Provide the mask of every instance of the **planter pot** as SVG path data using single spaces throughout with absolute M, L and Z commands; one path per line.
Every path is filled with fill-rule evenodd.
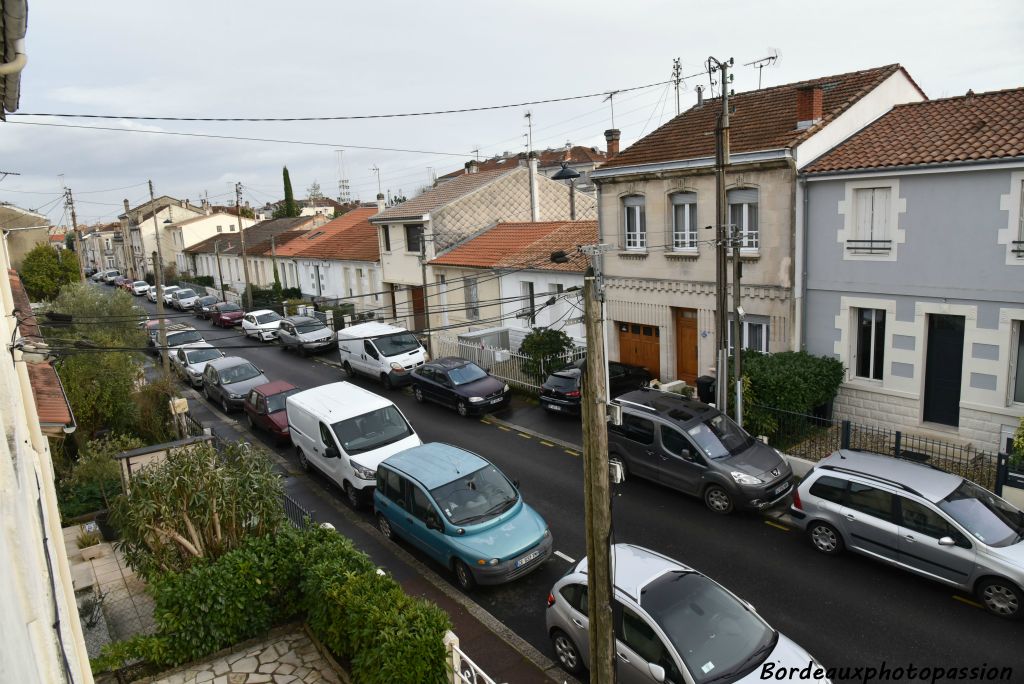
M 97 544 L 79 549 L 84 561 L 89 561 L 101 556 L 104 555 L 104 549 L 103 544 L 97 542 Z
M 104 540 L 110 542 L 120 539 L 120 533 L 118 529 L 109 522 L 109 510 L 105 510 L 98 512 L 95 518 L 97 525 Z

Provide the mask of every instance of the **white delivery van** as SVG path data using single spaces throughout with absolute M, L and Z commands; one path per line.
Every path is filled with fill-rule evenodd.
M 405 329 L 378 322 L 367 322 L 345 328 L 337 332 L 340 361 L 345 372 L 351 377 L 357 372 L 379 380 L 389 389 L 411 382 L 411 371 L 425 362 L 427 358 L 426 352 L 415 335 Z
M 353 508 L 358 508 L 372 497 L 378 464 L 392 454 L 423 443 L 405 417 L 391 401 L 348 382 L 338 382 L 299 392 L 287 397 L 286 408 L 291 441 L 295 446 L 300 465 L 307 470 L 314 466 L 341 487 Z

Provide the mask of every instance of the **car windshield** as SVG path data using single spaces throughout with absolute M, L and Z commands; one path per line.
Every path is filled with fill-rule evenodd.
M 168 346 L 179 346 L 179 345 L 203 341 L 201 333 L 196 330 L 189 330 L 167 334 L 167 342 Z
M 133 284 L 134 287 L 140 287 L 144 286 L 148 287 L 149 286 L 147 282 L 143 281 L 135 281 Z
M 466 365 L 452 369 L 447 373 L 454 386 L 457 386 L 473 382 L 487 377 L 488 373 L 474 363 L 467 363 Z
M 222 313 L 229 312 L 237 312 L 242 310 L 237 304 L 230 303 L 226 303 L 219 306 L 218 311 Z
M 1002 547 L 1014 544 L 1024 539 L 1024 513 L 973 482 L 964 480 L 956 489 L 938 504 L 939 508 L 951 517 L 977 539 L 987 545 L 995 547 Z
M 350 455 L 367 452 L 401 440 L 414 434 L 413 430 L 395 406 L 388 406 L 333 424 L 332 427 L 343 449 Z
M 252 379 L 261 375 L 261 371 L 249 363 L 245 363 L 220 370 L 220 376 L 222 384 L 232 384 Z
M 295 325 L 296 331 L 299 333 L 311 333 L 326 329 L 325 325 L 319 321 L 310 321 L 301 323 Z
M 196 293 L 190 289 L 185 289 L 176 291 L 175 296 L 180 299 L 184 299 L 194 297 L 196 297 Z
M 489 464 L 478 470 L 432 490 L 431 494 L 451 523 L 457 525 L 483 522 L 500 514 L 512 507 L 518 498 L 516 490 L 508 480 L 495 466 Z
M 171 294 L 176 291 L 180 289 L 178 286 L 168 286 L 163 289 L 163 293 L 167 294 Z
M 557 373 L 549 376 L 543 385 L 553 389 L 565 391 L 578 389 L 579 381 L 579 376 L 575 374 L 569 375 L 564 375 Z
M 286 398 L 300 391 L 297 387 L 277 394 L 271 395 L 267 397 L 267 413 L 273 413 L 286 409 Z
M 187 359 L 189 364 L 194 364 L 209 361 L 218 358 L 222 356 L 221 352 L 217 349 L 213 348 L 202 348 L 187 353 Z
M 281 316 L 275 312 L 267 312 L 269 313 L 262 314 L 255 317 L 257 322 L 261 324 L 269 323 L 281 320 Z
M 661 575 L 641 590 L 640 604 L 663 630 L 697 683 L 726 679 L 731 682 L 739 675 L 751 671 L 766 659 L 777 641 L 777 633 L 744 604 L 713 581 L 698 573 L 678 570 Z
M 419 348 L 420 344 L 416 337 L 409 332 L 402 333 L 374 339 L 374 344 L 383 356 L 388 357 L 403 353 L 409 352 Z
M 754 439 L 724 414 L 719 413 L 686 430 L 689 435 L 707 457 L 715 459 L 722 458 L 741 453 L 753 445 Z
M 198 303 L 203 306 L 211 305 L 217 302 L 217 298 L 213 296 L 205 296 L 200 298 Z

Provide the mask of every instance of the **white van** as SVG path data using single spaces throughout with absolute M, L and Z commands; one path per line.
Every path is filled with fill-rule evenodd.
M 352 378 L 357 372 L 381 381 L 389 389 L 411 382 L 411 371 L 425 362 L 427 357 L 426 352 L 415 335 L 405 329 L 377 322 L 367 322 L 345 328 L 337 332 L 340 361 L 345 372 Z
M 300 465 L 308 471 L 311 466 L 321 471 L 343 489 L 352 507 L 357 509 L 372 496 L 376 478 L 376 469 L 380 462 L 395 453 L 422 443 L 404 415 L 391 401 L 348 382 L 338 382 L 299 392 L 287 397 L 286 408 L 291 441 L 295 446 Z

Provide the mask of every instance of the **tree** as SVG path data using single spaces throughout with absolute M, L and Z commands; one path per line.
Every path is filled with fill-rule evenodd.
M 78 461 L 73 468 L 70 478 L 70 484 L 76 488 L 93 488 L 98 489 L 105 507 L 109 509 L 113 497 L 121 493 L 121 473 L 120 466 L 114 458 L 117 454 L 144 446 L 143 442 L 137 438 L 125 435 L 109 435 L 109 436 L 89 441 L 82 449 Z
M 242 442 L 227 445 L 220 453 L 208 441 L 180 450 L 163 463 L 142 469 L 133 476 L 129 495 L 119 495 L 112 503 L 114 521 L 120 526 L 123 536 L 121 548 L 129 565 L 143 577 L 151 578 L 166 572 L 183 572 L 198 563 L 217 558 L 241 546 L 247 538 L 275 533 L 285 521 L 281 500 L 282 484 L 267 455 Z
M 106 428 L 114 432 L 131 432 L 136 424 L 138 408 L 133 398 L 135 387 L 142 377 L 142 368 L 136 353 L 120 351 L 83 351 L 66 356 L 56 367 L 78 425 L 76 437 L 87 440 Z M 120 344 L 115 338 L 101 334 L 92 336 L 92 341 L 100 347 L 115 347 Z
M 308 199 L 315 207 L 317 202 L 321 202 L 324 198 L 321 188 L 318 182 L 315 180 L 307 190 Z
M 22 263 L 21 274 L 22 281 L 30 298 L 35 301 L 44 300 L 51 300 L 57 296 L 62 287 L 79 280 L 80 274 L 77 255 L 67 250 L 56 251 L 47 244 L 40 244 L 27 253 Z
M 273 218 L 281 218 L 298 217 L 301 212 L 294 198 L 289 172 L 286 166 L 283 169 L 284 201 L 273 213 Z
M 98 332 L 115 339 L 120 347 L 144 347 L 146 340 L 145 335 L 137 325 L 146 316 L 135 308 L 133 297 L 122 290 L 111 291 L 98 289 L 81 282 L 76 282 L 64 287 L 50 307 L 52 311 L 72 316 L 70 323 L 61 323 L 60 336 L 81 339 L 91 339 Z
M 575 348 L 574 342 L 564 331 L 547 328 L 534 328 L 524 337 L 519 351 L 528 357 L 523 362 L 523 371 L 529 376 L 542 382 L 549 373 L 564 366 L 566 354 Z
M 238 213 L 241 217 L 245 218 L 254 219 L 255 215 L 254 211 L 251 207 L 243 206 L 238 209 Z

